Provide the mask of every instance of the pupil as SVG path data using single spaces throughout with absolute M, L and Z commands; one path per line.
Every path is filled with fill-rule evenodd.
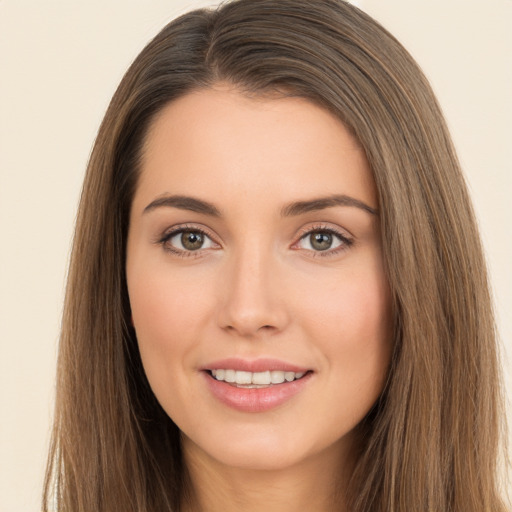
M 197 232 L 183 232 L 181 238 L 182 245 L 188 250 L 196 250 L 200 249 L 203 243 L 203 235 Z
M 322 233 L 318 232 L 311 235 L 311 244 L 313 248 L 317 250 L 322 251 L 326 250 L 330 248 L 332 244 L 332 235 L 328 233 Z

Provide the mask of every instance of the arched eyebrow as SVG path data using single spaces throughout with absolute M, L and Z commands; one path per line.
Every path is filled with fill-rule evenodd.
M 281 216 L 286 217 L 302 215 L 309 212 L 321 210 L 337 206 L 345 206 L 358 208 L 373 215 L 378 215 L 378 211 L 365 203 L 352 197 L 345 195 L 332 195 L 332 196 L 316 198 L 308 200 L 293 202 L 284 206 L 281 210 Z M 179 209 L 186 210 L 214 217 L 222 217 L 221 212 L 216 206 L 209 202 L 189 196 L 177 195 L 159 197 L 146 206 L 143 213 L 146 213 L 160 207 L 171 207 Z
M 291 216 L 295 216 L 310 212 L 338 206 L 356 207 L 373 215 L 378 215 L 378 210 L 371 207 L 362 201 L 346 195 L 333 195 L 331 196 L 318 198 L 309 200 L 294 202 L 287 205 L 281 210 L 281 215 L 285 217 Z
M 163 196 L 156 199 L 146 206 L 143 212 L 143 214 L 160 207 L 171 207 L 191 211 L 202 214 L 215 217 L 221 217 L 220 211 L 212 204 L 206 201 L 188 196 L 176 195 L 170 196 Z

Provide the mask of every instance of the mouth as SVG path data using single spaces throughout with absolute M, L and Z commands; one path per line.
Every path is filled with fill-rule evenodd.
M 298 372 L 279 370 L 270 370 L 255 372 L 237 370 L 228 368 L 224 369 L 219 368 L 205 371 L 214 379 L 218 381 L 224 382 L 236 388 L 253 389 L 268 388 L 286 383 L 290 383 L 301 379 L 307 374 L 311 373 L 311 370 Z
M 314 370 L 298 366 L 274 359 L 260 359 L 251 361 L 233 358 L 211 363 L 207 366 L 202 368 L 206 386 L 213 397 L 230 408 L 241 412 L 260 413 L 271 410 L 290 402 L 310 388 Z

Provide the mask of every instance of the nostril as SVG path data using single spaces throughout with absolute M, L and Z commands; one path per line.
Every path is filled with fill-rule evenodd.
M 264 331 L 263 332 L 273 331 L 277 329 L 274 325 L 266 324 L 256 328 L 255 330 L 251 329 L 250 330 L 254 332 L 252 333 Z M 228 331 L 235 331 L 243 333 L 241 334 L 246 334 L 246 330 L 243 325 L 239 326 L 233 325 L 226 325 L 224 328 Z

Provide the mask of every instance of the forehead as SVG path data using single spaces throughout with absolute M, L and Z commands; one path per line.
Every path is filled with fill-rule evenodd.
M 377 201 L 373 178 L 363 151 L 357 141 L 339 119 L 326 110 L 303 98 L 293 97 L 250 97 L 233 88 L 219 87 L 192 92 L 168 104 L 156 117 L 150 127 L 144 145 L 140 179 L 136 196 L 144 195 L 147 199 L 158 194 L 175 193 L 224 198 L 230 194 L 255 200 L 259 197 L 294 200 L 308 196 L 332 194 L 349 194 L 376 207 Z

